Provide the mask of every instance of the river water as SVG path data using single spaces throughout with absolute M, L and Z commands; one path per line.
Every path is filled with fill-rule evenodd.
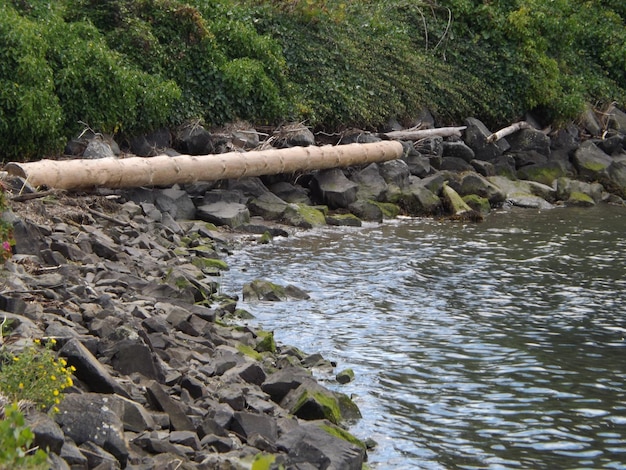
M 300 287 L 312 295 L 310 300 L 240 304 L 255 315 L 254 325 L 275 331 L 276 340 L 337 362 L 337 370 L 352 368 L 357 378 L 344 386 L 322 376 L 325 386 L 353 396 L 364 417 L 349 430 L 360 438 L 372 437 L 379 445 L 369 453 L 369 464 L 375 469 L 574 469 L 626 468 L 626 208 L 604 206 L 591 209 L 560 208 L 543 211 L 516 209 L 493 212 L 483 223 L 473 224 L 427 219 L 402 219 L 359 228 L 326 229 L 274 240 L 272 245 L 244 247 L 228 260 L 231 269 L 221 279 L 224 292 L 239 294 L 244 283 L 259 278 Z

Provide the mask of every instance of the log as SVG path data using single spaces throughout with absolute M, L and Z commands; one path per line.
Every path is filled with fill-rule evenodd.
M 386 133 L 377 134 L 381 137 L 391 139 L 406 140 L 410 140 L 414 141 L 422 139 L 440 136 L 441 137 L 461 137 L 461 133 L 466 129 L 466 126 L 462 126 L 458 127 L 446 127 L 430 129 L 414 130 L 393 131 Z
M 520 121 L 501 129 L 487 137 L 487 142 L 492 143 L 497 141 L 520 130 L 524 129 L 533 128 L 530 124 L 525 121 Z
M 297 147 L 285 149 L 273 149 L 241 153 L 236 152 L 214 155 L 191 156 L 183 155 L 172 157 L 164 155 L 146 158 L 142 157 L 63 160 L 43 160 L 25 163 L 10 162 L 3 168 L 10 174 L 25 178 L 32 186 L 72 190 L 100 187 L 113 188 L 126 188 L 146 186 L 167 186 L 197 182 L 296 172 L 366 164 L 397 159 L 403 155 L 403 145 L 396 141 L 383 141 L 374 143 L 315 147 Z

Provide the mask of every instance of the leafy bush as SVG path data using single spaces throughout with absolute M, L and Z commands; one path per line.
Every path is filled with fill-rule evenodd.
M 43 450 L 39 449 L 32 451 L 30 449 L 34 439 L 34 434 L 25 424 L 23 415 L 19 410 L 16 404 L 4 406 L 3 413 L 4 419 L 0 420 L 0 470 L 24 470 L 28 469 L 33 470 L 37 469 L 42 470 L 49 468 L 47 464 L 47 455 Z
M 34 345 L 27 348 L 18 355 L 5 357 L 4 363 L 0 365 L 0 393 L 14 402 L 25 400 L 32 402 L 45 410 L 50 409 L 54 412 L 62 397 L 61 394 L 65 388 L 73 385 L 72 374 L 75 369 L 62 358 L 57 360 L 52 349 L 55 343 L 55 339 L 49 339 L 44 346 L 40 340 L 34 340 Z
M 63 119 L 61 106 L 54 90 L 53 71 L 46 61 L 47 45 L 37 24 L 27 18 L 21 16 L 10 6 L 3 4 L 0 8 L 0 142 L 2 142 L 2 154 L 13 158 L 24 159 L 34 156 L 44 148 L 54 151 L 59 149 L 62 144 L 61 133 Z

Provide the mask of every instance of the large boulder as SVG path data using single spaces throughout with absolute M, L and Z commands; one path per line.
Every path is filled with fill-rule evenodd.
M 557 179 L 557 198 L 562 201 L 567 205 L 572 206 L 592 206 L 601 201 L 604 189 L 600 183 L 589 183 L 570 179 L 564 177 Z
M 289 206 L 289 204 L 271 192 L 266 192 L 249 201 L 247 206 L 251 214 L 254 215 L 259 216 L 266 220 L 280 220 Z
M 606 114 L 608 127 L 615 130 L 624 135 L 626 135 L 626 113 L 618 108 L 614 104 L 609 109 Z

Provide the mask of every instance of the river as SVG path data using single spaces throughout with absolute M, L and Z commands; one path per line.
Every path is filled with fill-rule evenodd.
M 244 283 L 259 278 L 282 284 L 294 284 L 311 294 L 311 300 L 239 304 L 255 315 L 254 325 L 274 331 L 278 343 L 294 345 L 309 353 L 318 353 L 338 363 L 337 370 L 352 368 L 357 376 L 353 382 L 342 386 L 321 375 L 324 385 L 352 396 L 364 415 L 349 431 L 361 438 L 372 437 L 379 445 L 369 453 L 369 466 L 378 469 L 509 469 L 626 468 L 626 208 L 603 206 L 589 209 L 559 208 L 549 210 L 513 209 L 495 211 L 480 224 L 424 219 L 400 219 L 363 227 L 314 230 L 238 250 L 228 260 L 231 269 L 221 279 L 224 292 L 240 294 Z

